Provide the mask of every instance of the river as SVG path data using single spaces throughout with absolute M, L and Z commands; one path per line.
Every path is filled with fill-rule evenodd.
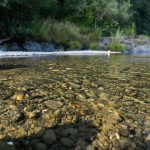
M 117 150 L 130 149 L 141 150 L 150 149 L 150 55 L 113 55 L 109 56 L 105 55 L 103 56 L 56 56 L 12 58 L 0 58 L 0 139 L 4 142 L 12 145 L 11 147 L 18 150 L 22 149 L 27 150 L 31 149 L 40 150 L 61 150 L 72 149 L 79 150 L 110 149 Z

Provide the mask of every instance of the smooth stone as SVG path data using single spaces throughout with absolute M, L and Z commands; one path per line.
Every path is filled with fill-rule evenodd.
M 40 139 L 32 139 L 30 142 L 29 146 L 33 148 L 35 148 L 36 144 L 40 142 Z
M 82 101 L 86 99 L 86 97 L 85 96 L 81 94 L 77 94 L 76 99 L 80 101 Z
M 42 143 L 36 143 L 35 148 L 35 150 L 47 150 L 47 148 L 48 148 L 46 144 Z
M 58 109 L 62 107 L 63 105 L 63 103 L 58 101 L 48 100 L 50 101 L 45 101 L 44 104 L 45 106 L 51 109 Z
M 67 131 L 72 135 L 73 135 L 77 134 L 78 130 L 73 128 L 68 128 Z
M 40 116 L 40 111 L 36 110 L 38 111 L 28 112 L 27 113 L 28 118 L 31 118 L 29 119 L 34 118 L 38 118 L 39 114 Z
M 16 150 L 16 148 L 12 145 L 7 144 L 4 142 L 0 141 L 0 150 Z
M 10 105 L 10 110 L 8 111 L 10 119 L 12 122 L 17 122 L 21 121 L 24 117 L 24 114 L 18 110 L 18 108 L 14 105 Z
M 120 135 L 117 133 L 115 133 L 116 138 L 119 140 L 120 140 Z
M 86 150 L 86 149 L 88 145 L 85 141 L 81 139 L 81 140 L 78 141 L 76 145 L 76 149 L 85 150 Z
M 63 146 L 70 148 L 74 146 L 74 142 L 69 138 L 67 137 L 65 137 L 61 139 L 61 142 Z
M 71 87 L 74 89 L 80 89 L 81 87 L 81 85 L 77 84 L 73 84 L 75 83 L 71 84 Z
M 42 138 L 44 142 L 44 143 L 49 145 L 55 142 L 57 138 L 53 130 L 51 129 L 50 129 L 46 131 Z
M 91 145 L 87 146 L 86 150 L 95 150 L 95 146 Z
M 22 101 L 24 99 L 25 95 L 25 93 L 17 93 L 16 96 L 15 96 L 17 101 Z

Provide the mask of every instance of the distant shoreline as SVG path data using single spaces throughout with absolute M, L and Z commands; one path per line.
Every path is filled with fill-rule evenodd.
M 121 52 L 116 52 L 112 51 L 114 52 L 104 51 L 99 51 L 89 50 L 86 50 L 82 51 L 65 51 L 49 52 L 31 52 L 15 51 L 7 51 L 3 52 L 5 51 L 0 51 L 0 58 L 5 57 L 26 57 L 41 56 L 49 56 L 54 55 L 58 56 L 56 55 L 60 56 L 62 55 L 62 56 L 66 55 L 71 56 L 75 56 L 90 55 L 104 55 L 117 54 L 121 54 Z

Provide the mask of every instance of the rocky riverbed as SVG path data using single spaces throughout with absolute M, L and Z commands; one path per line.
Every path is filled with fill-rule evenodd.
M 127 150 L 149 150 L 150 148 L 150 61 L 149 57 L 145 58 L 138 58 L 126 56 L 113 56 L 108 59 L 107 57 L 53 57 L 46 58 L 30 58 L 0 59 L 0 145 L 0 150 L 66 150 Z

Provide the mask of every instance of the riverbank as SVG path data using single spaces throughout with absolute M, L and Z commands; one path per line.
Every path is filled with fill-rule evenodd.
M 86 50 L 90 50 L 94 51 L 94 50 L 98 51 L 102 51 L 98 53 L 107 53 L 106 51 L 110 50 L 115 52 L 127 52 L 134 51 L 136 54 L 136 51 L 150 51 L 150 38 L 146 36 L 128 37 L 122 37 L 121 35 L 117 37 L 104 37 L 99 40 L 99 42 L 97 42 L 91 46 L 93 48 L 88 47 L 84 47 L 83 49 L 78 48 L 74 49 L 69 49 L 71 48 L 65 49 L 59 45 L 59 46 L 51 42 L 45 42 L 31 41 L 27 41 L 23 43 L 11 42 L 0 44 L 0 51 L 4 52 L 8 51 L 12 51 L 13 52 L 12 55 L 15 52 L 38 52 L 43 53 L 48 52 L 69 51 L 77 51 L 79 50 L 84 52 L 84 54 Z M 115 38 L 115 40 L 112 39 Z M 71 52 L 67 52 L 69 53 Z

